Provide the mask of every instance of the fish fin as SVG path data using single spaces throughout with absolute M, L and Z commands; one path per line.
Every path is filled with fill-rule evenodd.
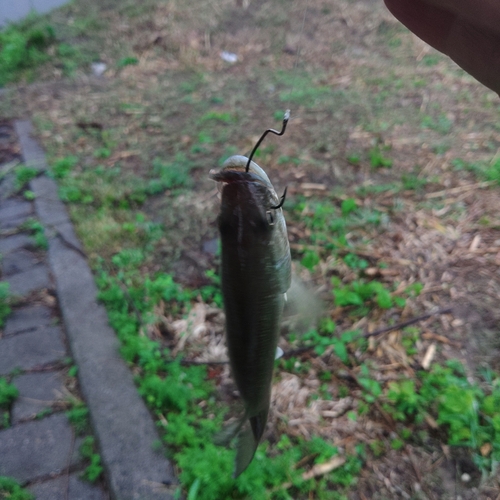
M 250 425 L 247 425 L 243 428 L 238 437 L 237 450 L 235 463 L 234 478 L 238 477 L 248 467 L 252 460 L 265 429 L 269 410 L 267 407 L 254 417 L 250 417 L 249 421 Z
M 215 445 L 220 446 L 225 446 L 227 447 L 240 431 L 247 419 L 246 415 L 243 415 L 240 419 L 227 425 L 219 432 L 214 436 L 213 441 Z
M 279 359 L 283 356 L 284 352 L 279 346 L 276 348 L 275 359 L 275 360 Z

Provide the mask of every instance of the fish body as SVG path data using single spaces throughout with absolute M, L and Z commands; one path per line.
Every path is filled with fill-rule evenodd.
M 249 171 L 244 172 L 248 159 L 243 156 L 233 156 L 226 161 L 220 171 L 210 171 L 210 178 L 222 183 L 221 209 L 217 220 L 221 237 L 221 281 L 226 319 L 226 340 L 232 375 L 243 400 L 245 411 L 243 418 L 227 432 L 225 442 L 238 435 L 237 455 L 234 476 L 241 474 L 251 462 L 266 425 L 270 404 L 272 378 L 285 295 L 291 281 L 291 259 L 285 221 L 278 196 L 265 172 L 254 162 L 250 162 Z

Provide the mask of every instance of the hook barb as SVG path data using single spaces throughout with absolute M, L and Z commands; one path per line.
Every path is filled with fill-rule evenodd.
M 283 194 L 281 197 L 279 205 L 274 206 L 269 207 L 272 209 L 278 209 L 282 207 L 285 201 L 287 192 L 287 187 L 285 187 Z

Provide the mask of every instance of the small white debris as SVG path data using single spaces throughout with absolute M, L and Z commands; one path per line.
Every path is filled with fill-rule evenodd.
M 426 352 L 422 361 L 421 366 L 425 369 L 423 370 L 428 370 L 434 358 L 436 351 L 436 346 L 433 342 L 428 348 Z
M 465 473 L 463 475 L 462 473 L 461 480 L 462 482 L 466 483 L 470 482 L 471 478 L 471 476 L 469 474 Z
M 92 71 L 95 76 L 102 76 L 107 69 L 107 64 L 103 62 L 95 62 L 91 64 L 91 67 Z
M 238 61 L 238 57 L 237 54 L 226 51 L 222 51 L 220 54 L 221 59 L 222 59 L 227 62 L 232 64 L 237 62 Z

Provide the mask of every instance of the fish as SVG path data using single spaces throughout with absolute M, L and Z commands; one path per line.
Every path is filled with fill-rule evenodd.
M 270 408 L 272 381 L 275 357 L 279 355 L 278 343 L 282 314 L 287 291 L 291 282 L 291 256 L 285 220 L 282 207 L 286 190 L 281 201 L 264 169 L 244 156 L 236 155 L 227 159 L 220 170 L 210 170 L 210 178 L 222 184 L 220 212 L 217 219 L 221 242 L 221 284 L 226 320 L 226 341 L 232 376 L 243 400 L 244 414 L 236 423 L 223 431 L 216 440 L 217 444 L 228 444 L 237 437 L 236 456 L 233 477 L 238 477 L 250 464 L 264 432 Z

